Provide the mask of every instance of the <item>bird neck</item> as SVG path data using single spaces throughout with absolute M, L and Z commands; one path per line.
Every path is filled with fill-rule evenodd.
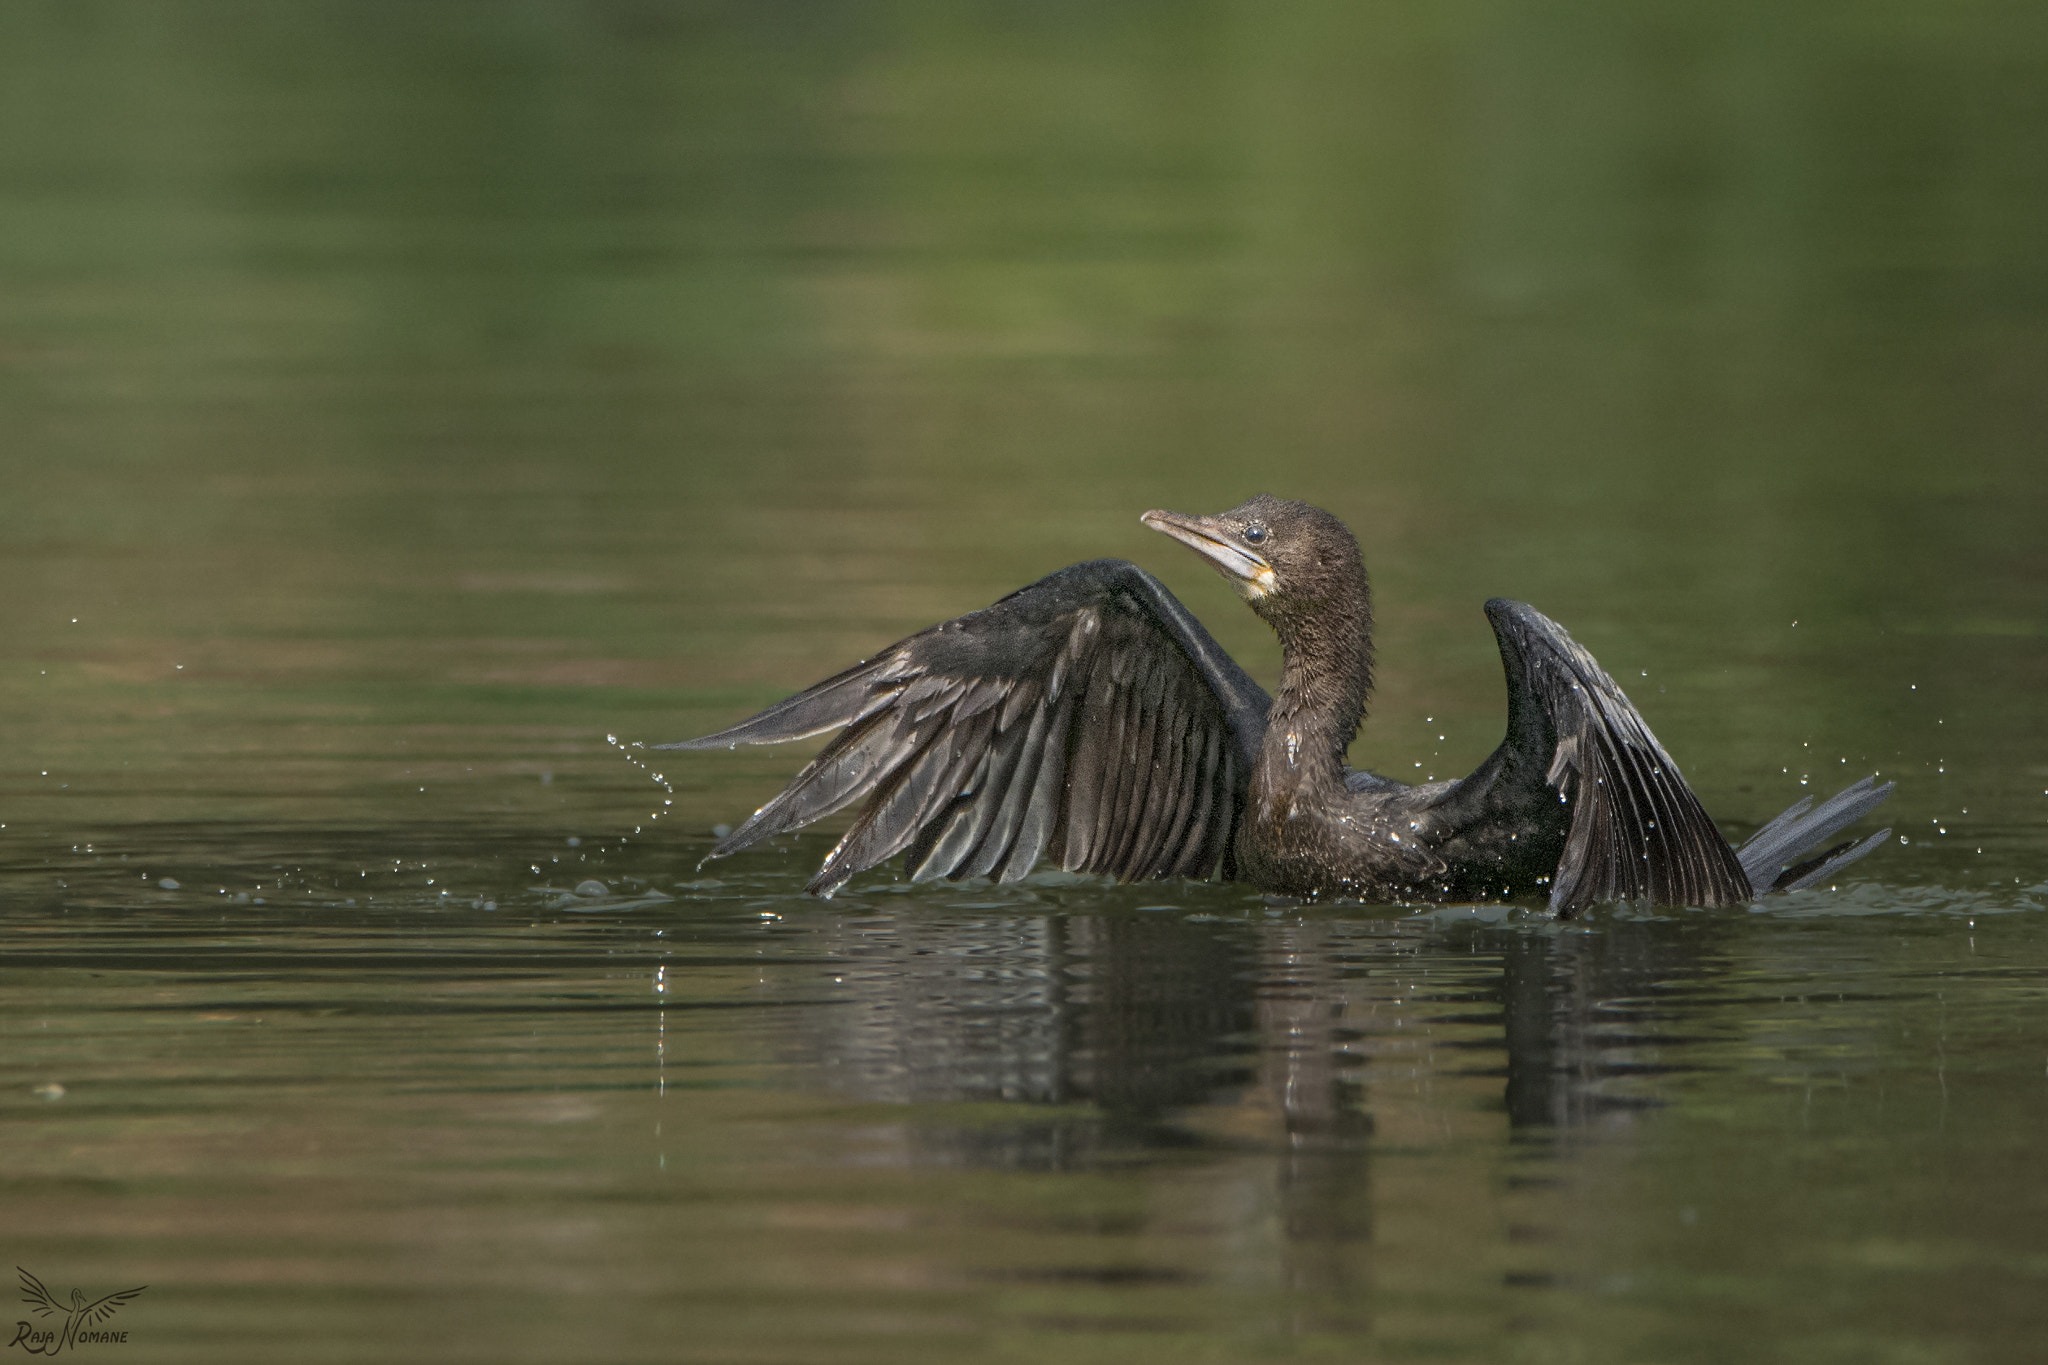
M 1283 676 L 1271 709 L 1255 782 L 1271 794 L 1337 793 L 1344 788 L 1344 756 L 1363 719 L 1372 683 L 1372 619 L 1369 589 L 1361 574 L 1357 584 L 1309 608 L 1269 616 L 1279 636 L 1283 655 Z

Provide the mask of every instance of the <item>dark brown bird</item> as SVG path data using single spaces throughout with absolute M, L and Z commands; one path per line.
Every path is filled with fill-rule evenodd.
M 781 742 L 841 730 L 795 780 L 713 850 L 722 857 L 866 799 L 866 804 L 808 887 L 821 896 L 901 852 L 913 879 L 1022 878 L 1041 859 L 1123 880 L 1221 875 L 1277 893 L 1387 901 L 1493 900 L 1543 896 L 1557 915 L 1617 899 L 1711 908 L 1821 881 L 1878 845 L 1889 830 L 1786 866 L 1878 806 L 1892 790 L 1867 778 L 1815 807 L 1807 797 L 1732 849 L 1621 689 L 1564 630 L 1529 606 L 1499 598 L 1485 604 L 1506 667 L 1507 737 L 1464 779 L 1409 785 L 1344 764 L 1373 685 L 1370 585 L 1354 537 L 1334 516 L 1307 504 L 1260 495 L 1217 517 L 1148 511 L 1141 520 L 1204 555 L 1279 635 L 1284 670 L 1277 698 L 1260 689 L 1156 578 L 1124 560 L 1077 563 L 976 612 L 927 629 L 724 732 L 659 748 L 698 749 Z

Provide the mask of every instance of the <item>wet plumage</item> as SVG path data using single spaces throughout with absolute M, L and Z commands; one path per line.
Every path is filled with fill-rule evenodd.
M 929 628 L 726 731 L 662 748 L 708 749 L 839 732 L 792 782 L 715 848 L 723 856 L 861 802 L 863 807 L 808 889 L 828 896 L 852 876 L 901 854 L 913 878 L 1022 877 L 1040 860 L 1121 879 L 1225 876 L 1285 894 L 1407 901 L 1541 897 L 1560 915 L 1613 899 L 1715 907 L 1826 878 L 1879 843 L 1882 833 L 1794 864 L 1795 858 L 1857 821 L 1890 793 L 1866 779 L 1816 807 L 1805 800 L 1732 849 L 1621 689 L 1558 625 L 1524 604 L 1498 599 L 1485 604 L 1507 671 L 1508 723 L 1504 742 L 1467 778 L 1412 786 L 1344 766 L 1344 755 L 1363 718 L 1372 683 L 1370 588 L 1355 540 L 1339 520 L 1310 505 L 1261 496 L 1215 518 L 1150 511 L 1144 522 L 1201 552 L 1277 632 L 1284 656 L 1280 693 L 1269 697 L 1150 573 L 1117 559 L 1075 564 L 971 614 Z

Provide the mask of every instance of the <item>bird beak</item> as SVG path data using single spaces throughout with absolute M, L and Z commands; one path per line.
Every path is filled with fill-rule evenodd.
M 1142 514 L 1142 523 L 1183 543 L 1208 559 L 1249 601 L 1266 596 L 1274 587 L 1275 573 L 1270 562 L 1263 556 L 1228 537 L 1228 533 L 1212 518 L 1185 515 L 1157 509 Z

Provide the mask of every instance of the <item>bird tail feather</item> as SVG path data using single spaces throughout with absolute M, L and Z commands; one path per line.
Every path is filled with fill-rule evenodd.
M 1854 824 L 1889 797 L 1895 783 L 1876 784 L 1874 778 L 1865 778 L 1815 806 L 1812 797 L 1803 798 L 1757 831 L 1735 851 L 1752 886 L 1760 892 L 1797 890 L 1816 884 L 1874 850 L 1891 832 L 1888 828 L 1864 840 L 1844 842 L 1815 857 L 1793 863 L 1800 854 Z

